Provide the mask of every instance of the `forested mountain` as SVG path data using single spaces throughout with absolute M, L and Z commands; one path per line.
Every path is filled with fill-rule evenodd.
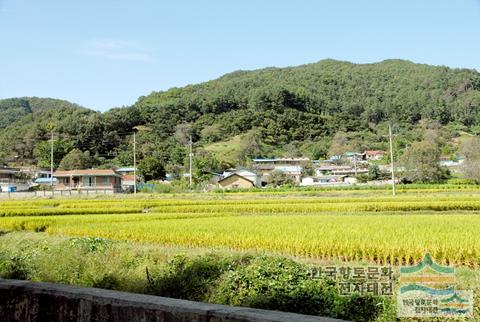
M 400 145 L 415 139 L 418 124 L 432 123 L 449 129 L 479 132 L 480 126 L 480 75 L 476 70 L 456 69 L 416 64 L 407 61 L 391 60 L 373 64 L 356 64 L 331 60 L 325 60 L 318 63 L 286 68 L 269 68 L 253 71 L 236 71 L 212 81 L 142 96 L 133 106 L 113 109 L 104 113 L 98 113 L 64 101 L 33 98 L 0 100 L 0 153 L 10 162 L 15 155 L 26 162 L 38 162 L 35 149 L 48 135 L 50 123 L 55 126 L 54 134 L 64 143 L 64 153 L 73 148 L 89 152 L 98 166 L 131 163 L 131 134 L 134 126 L 145 125 L 148 130 L 139 131 L 139 157 L 155 156 L 170 167 L 183 165 L 186 148 L 179 132 L 191 130 L 198 155 L 208 155 L 209 147 L 220 141 L 237 142 L 237 161 L 241 163 L 252 156 L 303 154 L 316 158 L 326 155 L 332 138 L 338 132 L 345 132 L 345 139 L 352 143 L 354 149 L 385 147 L 386 122 L 394 122 Z M 215 157 L 219 163 L 223 162 L 221 154 Z M 234 159 L 229 159 L 227 163 L 235 163 Z

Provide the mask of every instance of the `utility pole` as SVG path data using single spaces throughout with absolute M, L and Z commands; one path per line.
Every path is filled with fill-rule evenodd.
M 134 195 L 138 194 L 137 193 L 137 184 L 136 167 L 136 133 L 134 128 L 133 135 L 133 158 L 134 176 Z
M 54 133 L 52 129 L 51 134 L 51 139 L 50 160 L 51 158 L 50 167 L 50 178 L 51 184 L 52 198 L 54 194 L 54 184 L 53 179 L 54 161 Z
M 189 140 L 189 184 L 190 190 L 192 187 L 192 165 L 193 153 L 192 140 L 192 136 L 190 133 Z
M 355 177 L 357 177 L 357 155 L 355 151 L 353 158 L 354 156 L 354 169 Z
M 390 150 L 391 164 L 391 168 L 392 186 L 392 193 L 394 197 L 396 194 L 395 180 L 394 167 L 394 161 L 393 146 L 392 131 L 392 127 L 390 123 L 389 126 L 389 136 Z

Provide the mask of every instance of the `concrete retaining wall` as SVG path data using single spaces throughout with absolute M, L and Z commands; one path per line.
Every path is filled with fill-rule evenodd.
M 90 321 L 94 322 L 119 321 L 138 321 L 185 322 L 189 321 L 204 322 L 245 322 L 249 321 L 256 322 L 290 321 L 301 322 L 335 322 L 340 320 L 263 310 L 216 305 L 161 297 L 97 289 L 46 283 L 38 283 L 14 280 L 0 280 L 0 321 L 5 322 L 18 321 L 27 322 L 36 321 L 40 322 L 67 321 Z

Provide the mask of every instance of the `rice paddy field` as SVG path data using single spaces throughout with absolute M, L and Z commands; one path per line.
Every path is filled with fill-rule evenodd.
M 50 235 L 74 237 L 99 237 L 120 241 L 192 248 L 203 248 L 278 254 L 315 260 L 360 261 L 372 263 L 397 265 L 419 261 L 429 251 L 438 263 L 477 267 L 480 263 L 480 189 L 430 189 L 404 190 L 394 197 L 386 190 L 262 193 L 230 193 L 159 195 L 141 195 L 137 198 L 129 197 L 112 197 L 108 199 L 46 199 L 1 201 L 0 206 L 0 230 L 44 232 Z
M 115 195 L 84 198 L 16 199 L 0 201 L 0 277 L 91 286 L 195 300 L 214 303 L 265 308 L 281 310 L 292 310 L 291 306 L 278 306 L 276 295 L 302 291 L 299 285 L 316 282 L 289 280 L 296 277 L 288 271 L 298 263 L 304 269 L 311 266 L 394 266 L 394 280 L 398 279 L 398 266 L 420 262 L 428 251 L 437 263 L 456 266 L 458 285 L 464 289 L 472 289 L 477 299 L 480 294 L 480 189 L 476 186 L 440 186 L 401 186 L 396 197 L 387 188 L 363 189 L 288 190 L 255 192 Z M 356 321 L 358 312 L 347 309 L 349 299 L 341 297 L 332 302 L 341 306 L 337 315 L 334 310 L 320 311 L 315 299 L 324 297 L 292 295 L 288 300 L 304 300 L 293 312 L 331 316 Z M 395 296 L 372 301 L 373 305 L 353 306 L 366 314 L 359 321 L 408 321 L 396 318 Z M 248 297 L 243 285 L 249 285 L 255 290 L 270 290 Z M 474 316 L 480 316 L 480 305 L 474 301 Z M 313 284 L 317 292 L 326 292 L 320 283 Z M 260 294 L 263 304 L 249 301 Z M 280 276 L 278 280 L 269 275 L 273 271 Z M 186 294 L 180 293 L 179 283 L 184 286 Z M 200 288 L 203 294 L 192 297 Z M 202 266 L 208 273 L 198 273 Z

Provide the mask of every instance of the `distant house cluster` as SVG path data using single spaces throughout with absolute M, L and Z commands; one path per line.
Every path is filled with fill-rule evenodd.
M 369 173 L 369 165 L 377 163 L 379 171 L 388 172 L 389 166 L 380 162 L 386 155 L 385 151 L 377 150 L 368 150 L 361 153 L 357 152 L 347 152 L 341 155 L 336 155 L 324 160 L 311 160 L 305 157 L 285 158 L 253 158 L 250 167 L 228 169 L 220 174 L 214 174 L 215 185 L 222 189 L 234 189 L 259 188 L 275 184 L 274 178 L 280 175 L 290 183 L 295 185 L 307 187 L 312 186 L 349 185 L 358 183 L 361 176 L 367 177 Z M 106 193 L 128 192 L 133 190 L 135 183 L 134 166 L 111 169 L 83 169 L 63 171 L 59 170 L 54 172 L 52 177 L 49 169 L 14 168 L 0 167 L 0 192 L 26 191 L 36 187 L 63 192 L 75 191 L 79 192 L 102 191 Z M 443 155 L 440 159 L 440 165 L 448 167 L 453 171 L 457 170 L 464 160 L 460 158 L 453 159 Z M 164 183 L 168 183 L 174 178 L 172 174 L 167 174 Z
M 39 187 L 43 186 L 47 189 L 51 187 L 56 191 L 101 191 L 114 193 L 118 192 L 127 191 L 134 185 L 133 167 L 120 168 L 116 169 L 85 169 L 62 171 L 55 171 L 52 178 L 50 170 L 40 169 L 33 169 L 7 168 L 0 168 L 0 192 L 7 192 L 26 191 L 35 187 Z
M 307 158 L 269 158 L 267 159 L 253 159 L 251 168 L 247 169 L 243 168 L 239 169 L 230 169 L 224 172 L 218 182 L 218 186 L 223 189 L 242 188 L 264 187 L 270 182 L 270 178 L 274 172 L 283 174 L 285 177 L 289 178 L 292 183 L 302 186 L 309 186 L 335 184 L 349 184 L 356 183 L 356 178 L 354 177 L 356 173 L 363 173 L 369 170 L 363 169 L 355 169 L 350 166 L 334 165 L 328 162 L 312 161 Z M 312 163 L 313 175 L 307 175 L 305 167 L 306 163 Z
M 381 160 L 385 151 L 366 151 L 362 153 L 348 152 L 342 155 L 334 156 L 327 160 L 311 160 L 305 157 L 291 158 L 256 158 L 252 160 L 252 166 L 248 169 L 230 169 L 224 172 L 221 178 L 218 182 L 218 186 L 223 189 L 236 188 L 240 188 L 263 187 L 267 185 L 270 177 L 274 172 L 281 173 L 290 179 L 292 183 L 302 186 L 329 185 L 334 184 L 353 184 L 357 182 L 356 175 L 368 173 L 368 162 L 375 160 Z M 338 164 L 340 160 L 346 161 L 350 165 L 342 165 Z M 310 175 L 306 169 L 306 164 L 311 164 Z
M 290 179 L 295 184 L 301 186 L 313 186 L 346 185 L 357 184 L 359 175 L 368 175 L 369 171 L 369 165 L 373 163 L 377 163 L 385 157 L 386 152 L 379 150 L 367 150 L 362 153 L 356 152 L 347 152 L 341 155 L 332 156 L 326 160 L 312 160 L 303 157 L 295 158 L 266 158 L 262 159 L 258 158 L 252 160 L 252 165 L 248 168 L 229 169 L 223 173 L 218 181 L 218 187 L 224 189 L 264 187 L 269 184 L 269 179 L 274 172 L 281 173 Z M 440 160 L 441 165 L 456 167 L 460 165 L 462 161 Z M 380 164 L 379 169 L 383 171 L 388 171 L 388 166 Z M 307 164 L 310 164 L 310 169 L 305 168 Z

